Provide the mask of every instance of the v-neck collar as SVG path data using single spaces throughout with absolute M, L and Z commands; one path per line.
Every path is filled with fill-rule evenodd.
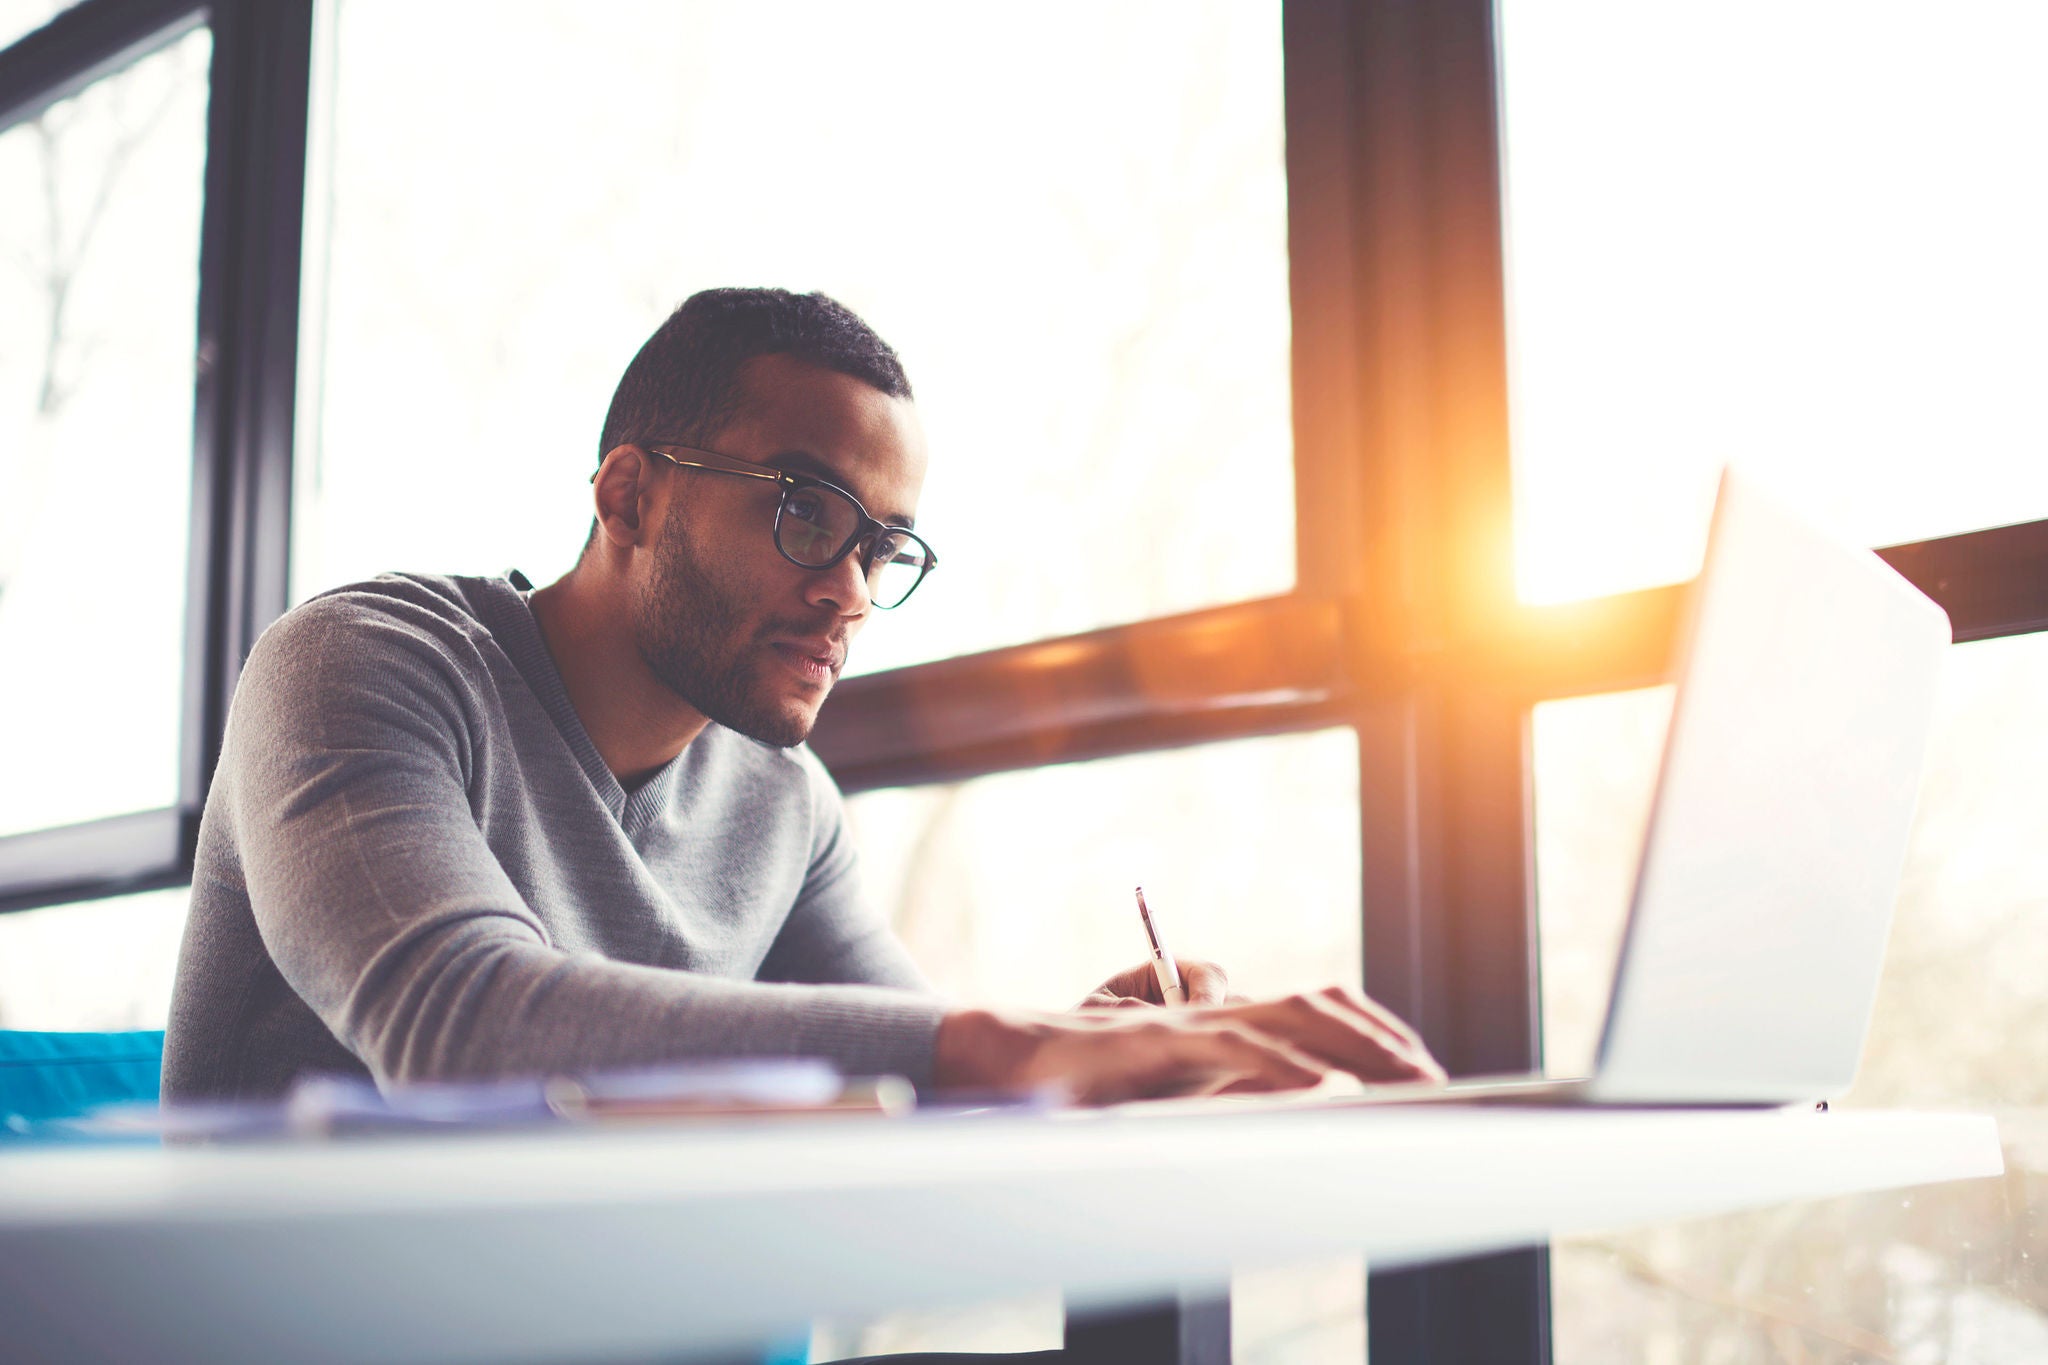
M 486 579 L 494 607 L 487 625 L 529 686 L 616 821 L 630 835 L 668 808 L 690 746 L 629 793 L 604 761 L 575 710 L 531 606 L 530 591 L 516 586 L 526 579 L 514 569 L 503 578 Z

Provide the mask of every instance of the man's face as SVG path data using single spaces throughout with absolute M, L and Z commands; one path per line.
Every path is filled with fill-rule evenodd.
M 782 558 L 771 535 L 780 491 L 773 483 L 663 465 L 673 484 L 637 603 L 636 633 L 640 654 L 661 681 L 703 715 L 743 734 L 784 748 L 804 741 L 844 663 L 849 643 L 872 613 L 858 550 L 828 570 L 807 570 Z M 703 445 L 721 454 L 826 480 L 852 493 L 875 518 L 891 524 L 912 524 L 927 461 L 922 430 L 913 406 L 853 378 L 783 356 L 763 356 L 741 370 L 746 401 L 737 417 Z

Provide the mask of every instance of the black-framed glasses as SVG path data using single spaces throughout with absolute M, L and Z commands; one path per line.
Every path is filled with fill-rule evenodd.
M 825 480 L 775 469 L 693 447 L 666 443 L 641 447 L 676 466 L 775 482 L 781 490 L 772 530 L 777 551 L 792 564 L 811 570 L 829 569 L 858 549 L 872 604 L 879 609 L 891 609 L 904 603 L 938 562 L 930 546 L 910 528 L 889 525 L 872 517 L 851 493 Z

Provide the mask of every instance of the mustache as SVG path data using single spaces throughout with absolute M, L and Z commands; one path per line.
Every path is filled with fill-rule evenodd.
M 851 640 L 852 629 L 833 616 L 807 620 L 800 618 L 778 618 L 764 622 L 757 630 L 757 637 L 762 640 L 796 637 L 828 641 L 836 648 L 844 650 Z

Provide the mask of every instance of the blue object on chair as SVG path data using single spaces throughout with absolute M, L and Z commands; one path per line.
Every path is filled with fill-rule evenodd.
M 74 1117 L 100 1105 L 120 1101 L 154 1102 L 158 1099 L 164 1035 L 162 1031 L 92 1032 L 29 1032 L 0 1030 L 0 1137 L 23 1134 L 44 1121 Z
M 807 1327 L 799 1332 L 792 1332 L 788 1337 L 772 1340 L 765 1347 L 761 1365 L 806 1365 L 810 1357 L 810 1331 Z

